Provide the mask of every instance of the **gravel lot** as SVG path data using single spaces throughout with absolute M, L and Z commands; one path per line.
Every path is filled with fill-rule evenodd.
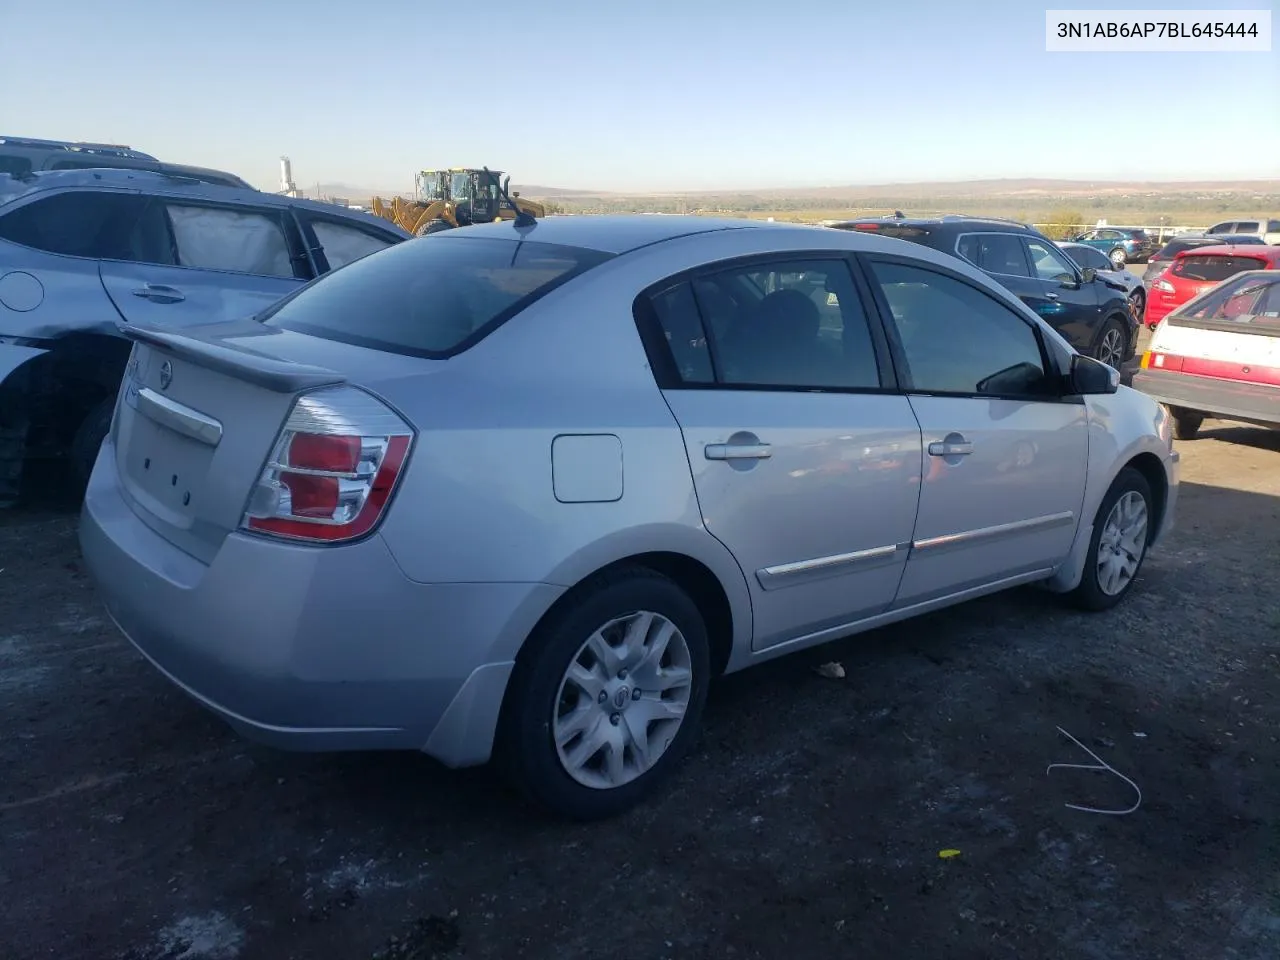
M 55 500 L 0 516 L 0 957 L 162 960 L 412 957 L 721 958 L 852 956 L 883 958 L 1269 958 L 1280 957 L 1280 582 L 1280 434 L 1209 422 L 1203 439 L 1185 444 L 1179 530 L 1148 562 L 1135 593 L 1113 613 L 1085 616 L 1032 589 L 990 598 L 730 677 L 713 689 L 704 737 L 669 793 L 618 821 L 582 827 L 549 822 L 520 805 L 488 771 L 448 772 L 415 755 L 324 756 L 277 753 L 245 743 L 171 687 L 108 625 L 79 562 L 74 513 Z M 1136 797 L 1124 782 L 1103 772 L 1045 769 L 1049 763 L 1091 760 L 1056 729 L 1062 726 L 1142 789 L 1142 805 L 1127 817 L 1078 812 L 1065 803 L 1126 809 Z M 839 659 L 848 676 L 826 680 L 812 668 Z

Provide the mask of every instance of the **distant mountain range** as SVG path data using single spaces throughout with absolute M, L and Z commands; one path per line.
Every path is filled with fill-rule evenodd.
M 540 199 L 586 200 L 595 198 L 617 200 L 633 198 L 678 197 L 696 198 L 731 197 L 789 198 L 795 200 L 872 200 L 883 197 L 928 199 L 942 197 L 1066 197 L 1129 196 L 1176 194 L 1255 194 L 1263 196 L 1280 194 L 1280 179 L 1167 181 L 1119 181 L 1022 178 L 809 187 L 766 187 L 747 189 L 640 191 L 600 190 L 517 184 L 511 186 L 523 196 Z M 407 190 L 381 189 L 338 183 L 323 183 L 318 186 L 321 196 L 336 196 L 360 202 L 374 196 L 389 197 L 407 194 Z M 311 196 L 316 187 L 304 187 L 305 192 Z

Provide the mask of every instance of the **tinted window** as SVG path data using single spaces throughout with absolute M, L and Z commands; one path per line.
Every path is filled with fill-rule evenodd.
M 129 236 L 145 203 L 137 194 L 88 191 L 71 191 L 45 197 L 11 210 L 0 217 L 0 238 L 52 253 L 92 258 L 125 259 L 129 245 Z
M 905 356 L 912 388 L 917 392 L 1015 396 L 1044 395 L 1048 384 L 1038 338 L 1031 325 L 1005 305 L 967 284 L 931 270 L 897 264 L 873 263 L 872 269 L 888 303 Z
M 1242 221 L 1237 223 L 1235 232 L 1244 233 L 1260 233 L 1260 221 Z
M 574 276 L 610 258 L 607 253 L 537 242 L 482 238 L 448 238 L 438 235 L 399 243 L 375 256 L 360 259 L 311 283 L 283 301 L 266 317 L 265 323 L 334 340 L 389 351 L 430 357 L 447 355 L 484 334 Z
M 277 215 L 243 208 L 226 208 L 165 202 L 175 244 L 178 263 L 183 266 L 285 278 L 295 277 L 288 241 Z
M 688 283 L 682 283 L 649 297 L 649 301 L 671 359 L 681 382 L 707 384 L 715 382 L 714 370 L 707 339 L 692 288 Z
M 32 173 L 32 165 L 29 159 L 24 157 L 6 156 L 0 156 L 0 174 L 7 174 L 16 177 L 22 177 Z
M 1269 232 L 1280 232 L 1280 220 L 1268 220 L 1266 231 Z
M 880 388 L 879 370 L 865 312 L 847 264 L 842 259 L 789 262 L 724 271 L 697 278 L 691 285 L 710 343 L 718 382 L 730 385 L 810 388 L 871 389 Z
M 330 269 L 335 269 L 359 258 L 392 245 L 392 240 L 355 227 L 326 220 L 313 220 L 311 224 L 327 260 Z
M 1101 270 L 1112 270 L 1113 266 L 1107 257 L 1094 248 L 1083 246 L 1065 248 L 1065 252 L 1081 267 L 1091 267 Z
M 1020 235 L 991 233 L 971 235 L 963 239 L 970 245 L 972 256 L 965 256 L 982 269 L 997 274 L 1025 277 L 1031 277 Z
M 1072 265 L 1061 253 L 1046 242 L 1035 240 L 1028 240 L 1027 245 L 1035 271 L 1036 276 L 1044 280 L 1074 280 L 1075 274 Z
M 1211 234 L 1218 234 L 1231 232 L 1235 226 L 1235 222 L 1225 222 L 1214 225 L 1205 232 Z
M 1176 276 L 1196 281 L 1205 281 L 1218 282 L 1247 270 L 1264 269 L 1267 265 L 1264 260 L 1250 257 L 1233 257 L 1208 254 L 1198 255 L 1192 254 L 1179 259 L 1173 264 L 1172 273 Z

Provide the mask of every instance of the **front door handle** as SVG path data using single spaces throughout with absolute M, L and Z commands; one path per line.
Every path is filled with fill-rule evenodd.
M 766 443 L 717 443 L 704 446 L 704 453 L 707 460 L 735 460 L 766 459 L 771 457 L 771 446 Z
M 185 300 L 185 295 L 175 288 L 165 285 L 146 283 L 141 287 L 132 291 L 133 295 L 159 303 L 177 303 Z
M 1046 298 L 1052 301 L 1056 301 L 1059 299 L 1059 295 L 1052 292 L 1046 293 Z
M 929 443 L 928 452 L 930 456 L 940 457 L 965 456 L 973 453 L 973 444 L 967 441 L 959 440 L 946 440 Z

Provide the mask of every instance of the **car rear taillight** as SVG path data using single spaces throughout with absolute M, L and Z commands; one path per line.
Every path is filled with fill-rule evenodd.
M 301 396 L 295 402 L 250 498 L 241 529 L 290 539 L 330 543 L 350 540 L 368 533 L 379 521 L 403 470 L 413 438 L 413 430 L 394 411 L 367 392 L 348 386 L 321 389 Z
M 854 225 L 855 230 L 863 230 L 874 231 L 879 229 L 880 224 L 868 223 L 859 223 Z
M 1162 279 L 1163 274 L 1152 282 L 1152 288 L 1164 292 L 1171 293 L 1175 292 L 1174 286 L 1166 280 Z

